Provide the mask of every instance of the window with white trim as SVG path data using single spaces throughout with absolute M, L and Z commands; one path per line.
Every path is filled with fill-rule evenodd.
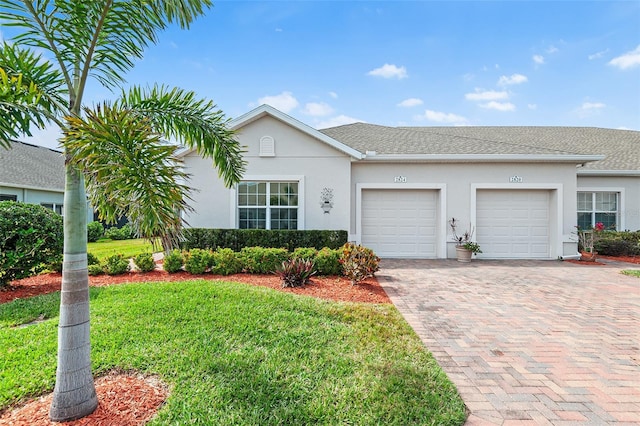
M 41 203 L 42 206 L 51 210 L 61 215 L 63 215 L 64 211 L 63 208 L 63 204 L 53 203 Z
M 591 229 L 599 222 L 603 223 L 605 229 L 617 229 L 619 221 L 619 198 L 620 194 L 617 192 L 578 192 L 577 195 L 577 222 L 579 229 Z
M 240 182 L 237 189 L 238 221 L 238 228 L 243 229 L 298 229 L 298 182 Z

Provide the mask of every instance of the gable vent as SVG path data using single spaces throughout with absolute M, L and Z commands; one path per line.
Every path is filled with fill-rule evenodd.
M 269 136 L 263 136 L 260 140 L 260 151 L 259 155 L 262 157 L 271 157 L 275 156 L 275 141 L 273 137 Z

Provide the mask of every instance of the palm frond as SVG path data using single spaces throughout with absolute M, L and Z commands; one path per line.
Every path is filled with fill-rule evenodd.
M 242 155 L 244 151 L 235 137 L 235 133 L 227 127 L 228 121 L 221 110 L 211 101 L 203 99 L 197 99 L 195 93 L 176 88 L 170 89 L 164 86 L 156 86 L 145 89 L 134 87 L 127 92 L 123 92 L 116 104 L 121 108 L 126 108 L 150 123 L 154 130 L 168 139 L 173 139 L 191 148 L 196 149 L 198 153 L 207 158 L 212 158 L 220 176 L 228 187 L 240 181 L 245 169 L 245 162 Z
M 59 112 L 64 105 L 62 76 L 51 64 L 32 52 L 4 42 L 0 47 L 0 146 L 8 147 L 8 140 L 26 135 L 31 136 L 31 126 L 34 125 L 39 128 L 44 128 L 47 122 L 53 121 L 59 124 Z
M 68 0 L 64 1 L 48 0 L 27 1 L 9 0 L 0 0 L 0 19 L 4 25 L 21 27 L 23 31 L 13 40 L 18 43 L 47 50 L 55 56 L 72 95 L 77 97 L 77 104 L 81 102 L 84 86 L 90 74 L 106 87 L 113 88 L 124 81 L 124 75 L 133 67 L 136 60 L 142 58 L 145 48 L 157 41 L 157 33 L 171 23 L 176 23 L 185 28 L 213 4 L 208 0 L 91 0 Z
M 177 147 L 163 142 L 147 120 L 142 120 L 130 111 L 104 103 L 94 109 L 84 108 L 84 118 L 70 117 L 64 130 L 63 143 L 71 162 L 81 170 L 85 176 L 89 198 L 101 219 L 112 223 L 122 216 L 128 217 L 143 238 L 161 237 L 171 230 L 180 229 L 181 223 L 180 211 L 189 210 L 188 203 L 190 189 L 184 183 L 188 178 L 176 156 Z

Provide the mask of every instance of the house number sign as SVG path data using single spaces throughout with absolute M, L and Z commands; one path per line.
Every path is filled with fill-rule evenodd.
M 407 177 L 405 176 L 395 176 L 394 179 L 394 183 L 406 183 L 407 181 Z
M 523 181 L 523 177 L 515 175 L 516 176 L 511 176 L 509 180 L 510 183 L 522 183 Z

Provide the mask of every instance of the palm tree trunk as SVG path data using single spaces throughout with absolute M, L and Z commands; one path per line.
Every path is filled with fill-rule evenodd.
M 62 285 L 58 335 L 58 352 L 56 382 L 49 415 L 52 421 L 65 421 L 77 419 L 90 414 L 97 408 L 98 403 L 91 369 L 89 311 L 89 293 L 87 263 L 87 207 L 83 175 L 78 170 L 67 164 L 64 203 L 64 251 Z

